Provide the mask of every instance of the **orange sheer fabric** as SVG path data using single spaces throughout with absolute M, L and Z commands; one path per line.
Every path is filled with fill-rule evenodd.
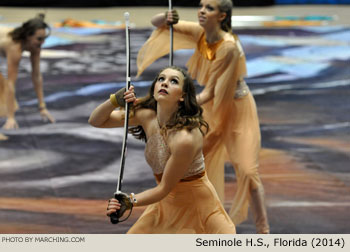
M 182 178 L 165 198 L 160 201 L 148 206 L 142 215 L 127 233 L 186 233 L 209 234 L 235 234 L 235 226 L 223 207 L 217 194 L 212 184 L 210 183 L 204 170 L 204 160 L 201 154 L 200 158 L 195 158 L 188 168 L 187 174 L 193 174 L 190 176 L 186 176 Z M 159 131 L 148 138 L 145 150 L 145 156 L 148 163 L 154 172 L 162 172 L 155 174 L 157 183 L 161 182 L 163 172 L 171 155 L 170 150 Z
M 181 21 L 174 26 L 174 50 L 190 48 L 195 48 L 194 52 L 187 64 L 188 70 L 192 78 L 197 80 L 200 85 L 213 88 L 214 92 L 214 98 L 202 106 L 204 110 L 204 118 L 209 124 L 210 130 L 205 137 L 204 145 L 205 164 L 208 177 L 214 186 L 221 200 L 224 201 L 224 161 L 230 161 L 234 166 L 237 179 L 237 188 L 229 214 L 236 226 L 247 218 L 250 194 L 250 189 L 258 187 L 261 183 L 258 172 L 258 157 L 260 149 L 260 133 L 259 124 L 255 102 L 250 92 L 245 96 L 238 99 L 234 99 L 238 81 L 243 79 L 246 74 L 246 60 L 240 43 L 235 37 L 227 33 L 220 44 L 215 49 L 215 57 L 210 60 L 202 54 L 198 46 L 204 33 L 203 28 L 196 23 Z M 169 53 L 169 47 L 160 45 L 169 45 L 169 31 L 165 28 L 155 30 L 141 49 L 137 59 L 138 69 L 138 76 L 148 66 L 157 59 Z
M 178 183 L 176 186 L 165 198 L 158 202 L 148 206 L 140 217 L 127 233 L 131 234 L 174 234 L 178 233 L 187 234 L 236 234 L 235 226 L 226 212 L 221 203 L 214 188 L 205 175 L 195 180 Z
M 224 40 L 222 39 L 214 43 L 208 44 L 203 33 L 198 43 L 198 49 L 203 56 L 208 60 L 210 60 L 210 61 L 215 59 L 216 51 L 220 45 Z

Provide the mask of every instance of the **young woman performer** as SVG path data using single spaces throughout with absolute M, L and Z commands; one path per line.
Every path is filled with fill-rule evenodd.
M 40 72 L 40 55 L 41 47 L 48 35 L 47 33 L 49 26 L 44 21 L 44 15 L 40 14 L 38 17 L 31 19 L 24 23 L 19 27 L 12 29 L 5 28 L 0 29 L 0 55 L 7 57 L 7 77 L 4 77 L 0 72 L 0 116 L 6 116 L 7 120 L 3 126 L 4 129 L 14 129 L 18 128 L 18 124 L 15 118 L 15 112 L 18 107 L 15 96 L 15 86 L 17 78 L 18 70 L 23 51 L 29 51 L 32 70 L 32 80 L 38 99 L 38 105 L 40 114 L 44 121 L 56 122 L 55 120 L 46 108 L 43 92 L 43 83 L 42 76 Z
M 225 211 L 213 186 L 209 181 L 205 172 L 202 150 L 203 133 L 207 128 L 207 124 L 202 118 L 202 110 L 196 101 L 194 84 L 192 80 L 184 70 L 174 66 L 170 66 L 160 71 L 151 86 L 148 96 L 141 99 L 136 99 L 133 86 L 124 95 L 125 102 L 134 102 L 129 124 L 137 127 L 131 128 L 131 132 L 138 138 L 146 141 L 145 156 L 154 173 L 158 186 L 129 197 L 134 207 L 148 205 L 143 214 L 127 233 L 235 233 L 235 226 Z M 95 109 L 90 116 L 89 123 L 94 126 L 103 128 L 112 127 L 123 127 L 124 110 L 115 110 L 116 106 L 124 102 L 123 93 L 119 91 Z M 110 199 L 107 210 L 108 216 L 120 209 L 121 204 L 115 199 Z
M 205 137 L 203 149 L 208 177 L 215 187 L 222 201 L 224 196 L 224 162 L 228 160 L 232 162 L 235 169 L 237 180 L 237 190 L 229 214 L 236 226 L 247 218 L 248 208 L 250 202 L 255 219 L 256 228 L 258 233 L 269 233 L 269 227 L 264 200 L 264 189 L 258 171 L 258 157 L 260 149 L 260 133 L 259 124 L 255 102 L 243 78 L 246 74 L 246 65 L 244 53 L 237 36 L 232 34 L 231 21 L 232 4 L 231 0 L 201 0 L 198 15 L 199 24 L 191 22 L 181 21 L 177 24 L 178 16 L 176 11 L 158 14 L 152 18 L 152 24 L 157 27 L 140 51 L 138 57 L 138 75 L 155 60 L 169 52 L 168 47 L 160 46 L 167 43 L 169 36 L 168 24 L 174 24 L 174 49 L 195 48 L 194 53 L 187 64 L 191 77 L 197 80 L 200 85 L 204 85 L 203 91 L 197 95 L 197 102 L 203 106 L 204 111 L 203 115 L 210 128 L 209 132 Z

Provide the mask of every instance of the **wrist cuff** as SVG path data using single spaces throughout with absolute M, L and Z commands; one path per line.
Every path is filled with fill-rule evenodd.
M 40 110 L 46 109 L 46 104 L 45 103 L 41 103 L 41 105 L 40 103 L 38 109 L 39 107 L 39 111 L 42 111 Z
M 116 95 L 115 94 L 111 94 L 110 97 L 110 102 L 114 105 L 112 106 L 119 107 L 121 106 L 119 105 L 118 102 L 116 98 Z

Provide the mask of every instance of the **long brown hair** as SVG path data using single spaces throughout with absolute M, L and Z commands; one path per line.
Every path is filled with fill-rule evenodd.
M 47 37 L 49 36 L 51 31 L 49 26 L 48 24 L 44 22 L 45 15 L 41 13 L 34 18 L 30 19 L 22 24 L 22 26 L 16 28 L 8 34 L 11 36 L 12 40 L 17 41 L 17 42 L 24 41 L 30 36 L 34 35 L 37 30 L 41 29 L 45 29 L 47 32 L 46 38 Z
M 135 110 L 143 108 L 151 109 L 157 112 L 157 102 L 154 97 L 154 91 L 155 85 L 161 72 L 168 68 L 176 70 L 182 73 L 184 77 L 183 94 L 184 101 L 179 102 L 179 107 L 176 113 L 175 112 L 170 121 L 162 128 L 162 133 L 165 133 L 169 130 L 177 130 L 186 129 L 191 130 L 198 127 L 204 136 L 203 127 L 207 131 L 209 127 L 202 117 L 203 110 L 197 102 L 196 97 L 196 93 L 193 81 L 186 71 L 176 66 L 170 66 L 164 68 L 158 73 L 156 77 L 153 81 L 149 91 L 148 95 L 140 99 L 141 101 L 134 107 L 134 111 Z M 142 140 L 147 141 L 146 135 L 141 125 L 136 127 L 132 127 L 128 130 L 138 139 Z

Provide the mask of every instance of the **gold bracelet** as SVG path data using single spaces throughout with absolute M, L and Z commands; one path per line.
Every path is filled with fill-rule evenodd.
M 116 108 L 121 106 L 119 104 L 117 101 L 116 96 L 115 94 L 111 94 L 110 97 L 110 101 L 114 107 L 115 105 Z
M 39 106 L 39 111 L 46 109 L 46 104 L 45 103 L 41 103 Z

